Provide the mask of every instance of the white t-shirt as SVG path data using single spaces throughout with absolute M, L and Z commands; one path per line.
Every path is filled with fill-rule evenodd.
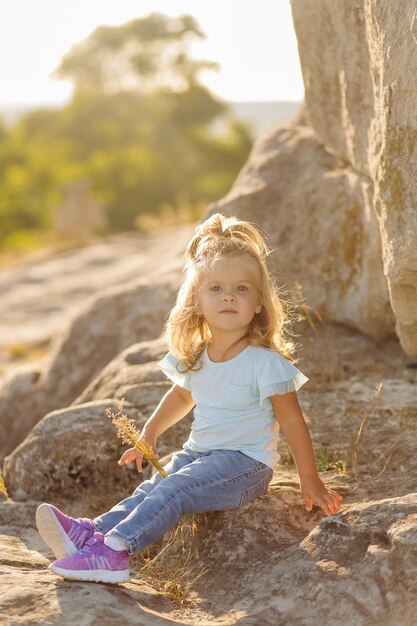
M 215 449 L 237 450 L 274 468 L 279 458 L 277 447 L 279 428 L 269 397 L 276 394 L 283 394 L 297 390 L 309 379 L 283 356 L 267 348 L 249 345 L 235 357 L 223 362 L 214 362 L 210 360 L 206 348 L 201 358 L 202 368 L 196 371 L 182 372 L 185 368 L 170 351 L 158 365 L 167 377 L 176 384 L 190 391 L 195 404 L 194 419 L 189 437 L 183 448 L 201 452 L 205 452 Z

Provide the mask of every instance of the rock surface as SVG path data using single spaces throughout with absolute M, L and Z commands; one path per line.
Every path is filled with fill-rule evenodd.
M 390 2 L 368 1 L 362 0 L 348 5 L 342 0 L 322 0 L 312 3 L 307 0 L 292 0 L 293 15 L 305 85 L 306 111 L 309 123 L 327 149 L 344 162 L 349 173 L 359 173 L 369 181 L 369 203 L 362 203 L 362 213 L 371 213 L 371 219 L 378 222 L 384 268 L 398 335 L 404 348 L 409 354 L 417 355 L 417 209 L 416 191 L 417 169 L 417 96 L 415 77 L 417 70 L 417 9 L 414 2 L 403 2 L 393 10 Z
M 38 533 L 34 531 L 33 522 L 37 503 L 9 503 L 0 505 L 0 574 L 2 583 L 0 589 L 1 623 L 5 625 L 49 624 L 59 626 L 105 624 L 110 626 L 127 621 L 145 626 L 159 626 L 175 623 L 168 617 L 173 608 L 162 595 L 147 585 L 134 580 L 123 587 L 112 588 L 106 585 L 95 585 L 79 583 L 68 585 L 66 581 L 58 580 L 47 568 L 53 555 L 43 543 Z
M 209 606 L 214 616 L 233 615 L 238 624 L 284 624 L 290 626 L 300 624 L 344 624 L 348 626 L 369 626 L 375 624 L 398 624 L 410 626 L 415 618 L 417 582 L 413 573 L 417 567 L 417 494 L 353 506 L 344 513 L 324 519 L 302 540 L 314 518 L 308 518 L 300 505 L 298 493 L 272 486 L 270 493 L 255 504 L 237 511 L 210 514 L 209 522 L 199 530 L 189 544 L 197 570 L 205 565 L 209 572 L 195 583 L 195 588 L 202 600 L 202 606 Z M 214 610 L 213 597 L 217 606 Z
M 97 400 L 103 397 L 126 398 L 129 402 L 133 402 L 132 392 L 140 398 L 134 404 L 141 405 L 140 397 L 142 385 L 148 389 L 157 389 L 157 385 L 149 383 L 158 383 L 166 381 L 166 377 L 157 366 L 157 362 L 163 358 L 167 351 L 167 346 L 163 339 L 150 340 L 134 344 L 122 352 L 106 366 L 74 402 L 75 404 Z
M 172 624 L 292 626 L 312 624 L 358 626 L 413 626 L 417 607 L 415 571 L 417 567 L 417 494 L 351 506 L 343 513 L 323 520 L 316 526 L 321 514 L 308 515 L 301 505 L 299 495 L 294 489 L 273 484 L 270 493 L 238 511 L 216 513 L 197 517 L 198 528 L 193 537 L 188 537 L 187 550 L 191 553 L 194 572 L 205 568 L 205 573 L 195 582 L 189 603 L 180 611 L 147 583 L 141 572 L 134 568 L 130 582 L 116 587 L 98 584 L 70 583 L 60 580 L 46 569 L 52 556 L 32 527 L 36 503 L 0 505 L 0 571 L 3 583 L 0 592 L 1 605 L 6 624 L 71 624 L 93 625 L 99 620 L 111 626 L 127 619 L 144 624 Z M 174 546 L 181 558 L 182 546 L 179 540 Z
M 117 401 L 105 400 L 85 404 L 53 412 L 44 417 L 32 430 L 30 434 L 4 462 L 4 475 L 9 494 L 15 501 L 32 499 L 53 501 L 57 499 L 71 500 L 95 495 L 99 498 L 110 493 L 126 493 L 134 488 L 134 475 L 128 468 L 121 468 L 116 465 L 123 449 L 116 438 L 115 429 L 105 412 L 110 405 L 117 412 Z M 127 410 L 130 417 L 140 417 L 136 411 Z
M 210 213 L 221 212 L 254 221 L 269 235 L 270 244 L 276 249 L 271 267 L 280 284 L 286 284 L 293 289 L 297 282 L 302 285 L 302 293 L 295 293 L 296 300 L 303 297 L 308 305 L 331 319 L 354 326 L 373 336 L 383 338 L 394 332 L 394 322 L 381 257 L 381 247 L 377 221 L 370 207 L 370 183 L 366 176 L 346 168 L 346 164 L 326 150 L 315 133 L 306 126 L 295 125 L 276 129 L 257 141 L 248 160 L 229 194 L 223 200 L 211 206 Z
M 90 301 L 94 301 L 104 289 L 124 285 L 155 272 L 179 253 L 192 231 L 192 226 L 187 226 L 175 229 L 175 235 L 169 230 L 147 236 L 134 234 L 116 235 L 85 246 L 61 250 L 41 251 L 28 257 L 12 268 L 0 272 L 1 313 L 0 322 L 0 375 L 7 364 L 8 371 L 14 362 L 18 363 L 18 355 L 9 352 L 16 346 L 27 349 L 47 346 L 61 333 L 67 331 L 68 325 Z
M 374 336 L 383 338 L 396 330 L 404 350 L 410 355 L 417 356 L 417 208 L 416 191 L 417 169 L 417 94 L 414 77 L 417 71 L 417 10 L 413 2 L 403 2 L 394 12 L 390 3 L 364 0 L 348 4 L 342 0 L 291 0 L 305 87 L 306 112 L 298 121 L 269 133 L 258 141 L 231 192 L 221 201 L 212 206 L 210 212 L 221 211 L 254 220 L 268 233 L 277 249 L 276 260 L 283 283 L 300 282 L 308 304 L 334 320 L 351 325 Z
M 46 413 L 72 403 L 110 360 L 121 351 L 137 341 L 154 338 L 159 336 L 169 310 L 174 303 L 181 277 L 180 272 L 183 264 L 182 251 L 192 227 L 188 226 L 171 236 L 171 246 L 164 239 L 164 245 L 169 254 L 157 254 L 159 238 L 156 238 L 153 260 L 148 262 L 145 275 L 124 285 L 107 289 L 105 283 L 97 294 L 71 322 L 66 330 L 59 335 L 47 363 L 39 367 L 16 373 L 5 380 L 0 388 L 0 460 L 17 446 L 31 429 Z
M 131 493 L 141 480 L 134 467 L 119 467 L 117 462 L 126 446 L 117 439 L 117 431 L 105 413 L 108 406 L 116 413 L 119 399 L 103 399 L 74 406 L 48 414 L 34 427 L 29 435 L 6 459 L 4 465 L 4 476 L 10 496 L 16 501 L 34 498 L 40 500 L 77 500 L 85 498 L 104 498 L 110 493 L 117 494 L 117 500 Z M 134 419 L 140 429 L 163 395 L 171 387 L 167 381 L 158 385 L 142 387 L 136 405 L 127 402 L 123 410 L 129 417 Z M 177 447 L 177 441 L 185 441 L 190 427 L 190 418 L 185 418 L 160 439 L 158 452 L 163 456 Z

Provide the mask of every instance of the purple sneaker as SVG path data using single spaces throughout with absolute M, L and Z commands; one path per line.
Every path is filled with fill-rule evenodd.
M 62 559 L 78 552 L 84 545 L 94 534 L 94 526 L 92 520 L 88 519 L 75 519 L 66 515 L 53 505 L 43 503 L 38 508 L 36 512 L 36 525 L 43 540 L 53 551 L 57 559 Z
M 87 542 L 82 550 L 73 555 L 61 560 L 56 561 L 49 566 L 50 570 L 56 574 L 71 580 L 103 582 L 104 583 L 120 583 L 129 581 L 128 555 L 126 550 L 118 551 L 113 550 L 104 543 L 104 534 L 96 532 Z

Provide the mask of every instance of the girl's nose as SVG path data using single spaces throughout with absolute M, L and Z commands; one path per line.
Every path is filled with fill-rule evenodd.
M 228 301 L 232 301 L 235 300 L 235 296 L 233 292 L 225 292 L 223 298 Z

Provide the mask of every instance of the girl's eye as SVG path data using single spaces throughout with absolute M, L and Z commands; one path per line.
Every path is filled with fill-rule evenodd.
M 214 285 L 210 287 L 210 291 L 215 292 L 217 292 L 221 290 L 221 287 L 218 285 Z
M 248 290 L 247 286 L 243 285 L 239 285 L 237 288 L 237 291 L 243 292 L 247 292 Z

